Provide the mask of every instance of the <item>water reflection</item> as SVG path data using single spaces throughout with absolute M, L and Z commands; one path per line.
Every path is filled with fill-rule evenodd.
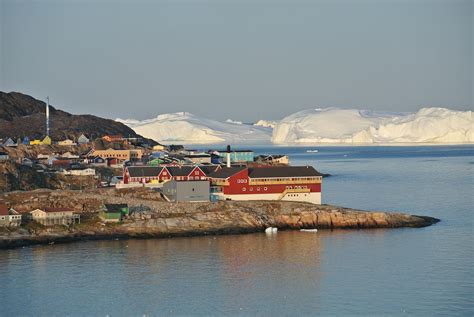
M 42 246 L 0 251 L 0 295 L 2 299 L 0 315 L 111 315 L 262 315 L 401 315 L 473 315 L 472 296 L 474 290 L 472 193 L 472 166 L 474 151 L 472 147 L 443 147 L 416 149 L 381 149 L 320 148 L 320 154 L 290 157 L 294 164 L 314 164 L 323 171 L 339 175 L 325 179 L 323 199 L 327 202 L 356 208 L 380 210 L 396 210 L 441 218 L 442 222 L 434 226 L 418 229 L 321 231 L 317 233 L 279 232 L 273 237 L 263 233 L 237 236 L 216 236 L 154 240 L 95 241 L 64 245 Z M 351 164 L 339 155 L 341 151 L 359 159 L 370 159 L 370 164 Z M 285 148 L 285 152 L 296 153 L 303 149 Z M 325 151 L 334 156 L 321 158 Z M 282 148 L 270 148 L 278 154 Z

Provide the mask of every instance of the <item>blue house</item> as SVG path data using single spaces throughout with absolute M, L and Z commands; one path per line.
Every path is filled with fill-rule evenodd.
M 151 157 L 156 158 L 162 158 L 169 154 L 168 153 L 164 151 L 154 151 L 153 153 L 152 151 Z
M 251 150 L 231 150 L 230 153 L 231 163 L 254 162 L 254 152 Z M 220 157 L 222 162 L 226 162 L 227 151 L 219 151 L 218 154 Z
M 30 143 L 30 138 L 29 140 L 28 136 L 25 136 L 22 142 L 22 144 L 27 145 L 31 144 Z

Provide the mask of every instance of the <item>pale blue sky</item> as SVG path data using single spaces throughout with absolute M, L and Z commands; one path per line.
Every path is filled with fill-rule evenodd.
M 1 0 L 1 91 L 20 91 L 42 99 L 49 94 L 53 104 L 73 113 L 90 113 L 111 118 L 149 118 L 161 113 L 186 111 L 212 118 L 251 121 L 258 119 L 277 119 L 301 109 L 330 106 L 351 107 L 398 111 L 411 111 L 423 106 L 445 106 L 456 109 L 471 109 L 473 105 L 473 0 L 351 1 L 147 1 L 20 1 Z

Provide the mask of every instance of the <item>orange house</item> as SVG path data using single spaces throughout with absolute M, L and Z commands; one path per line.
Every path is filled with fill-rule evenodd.
M 109 142 L 119 142 L 123 141 L 123 136 L 119 135 L 106 135 L 102 137 L 103 140 Z

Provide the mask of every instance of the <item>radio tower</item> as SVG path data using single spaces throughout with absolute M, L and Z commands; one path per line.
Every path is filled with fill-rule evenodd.
M 47 96 L 46 99 L 47 99 L 46 110 L 46 136 L 49 136 L 49 96 Z

